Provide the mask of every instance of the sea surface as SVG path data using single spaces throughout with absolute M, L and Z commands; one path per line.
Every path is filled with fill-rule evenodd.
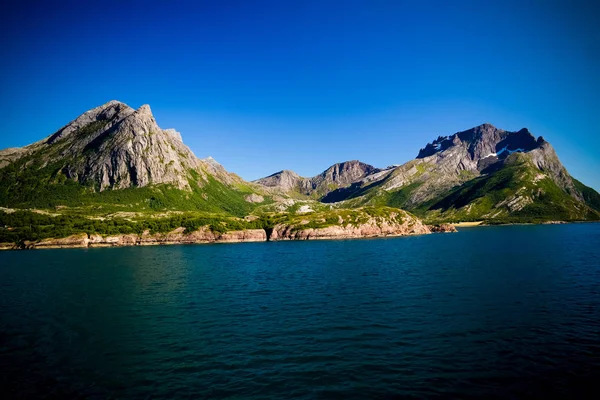
M 251 399 L 540 398 L 592 398 L 600 393 L 600 224 L 462 228 L 458 233 L 384 239 L 79 249 L 0 252 L 0 398 Z

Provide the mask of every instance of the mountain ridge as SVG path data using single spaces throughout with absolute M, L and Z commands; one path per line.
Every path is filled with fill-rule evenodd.
M 600 219 L 600 195 L 594 190 L 573 179 L 561 163 L 552 146 L 542 137 L 536 137 L 526 128 L 516 131 L 507 131 L 486 123 L 447 136 L 439 136 L 419 150 L 415 158 L 403 164 L 380 169 L 355 159 L 336 163 L 313 177 L 303 177 L 290 170 L 283 170 L 248 183 L 224 168 L 211 157 L 200 159 L 184 144 L 181 134 L 174 129 L 160 129 L 147 103 L 136 110 L 119 101 L 113 100 L 85 112 L 46 138 L 22 148 L 0 150 L 0 205 L 7 207 L 51 207 L 101 204 L 105 207 L 129 207 L 151 210 L 190 210 L 232 213 L 238 216 L 268 212 L 310 212 L 335 208 L 357 208 L 365 206 L 388 206 L 405 209 L 431 221 L 466 220 L 479 219 L 501 221 L 518 218 L 548 220 L 558 216 L 568 220 Z
M 333 164 L 321 173 L 309 178 L 302 177 L 295 172 L 290 170 L 283 170 L 251 182 L 273 188 L 277 188 L 285 192 L 295 191 L 308 196 L 327 192 L 333 188 L 342 187 L 375 172 L 380 170 L 368 164 L 355 160 L 351 160 Z

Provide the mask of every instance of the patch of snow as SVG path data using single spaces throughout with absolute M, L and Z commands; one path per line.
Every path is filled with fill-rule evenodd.
M 497 156 L 501 154 L 506 151 L 507 151 L 508 145 L 506 146 L 496 153 L 497 155 Z
M 499 157 L 498 156 L 505 152 L 508 152 L 509 155 L 515 152 L 522 152 L 526 151 L 522 148 L 518 148 L 514 150 L 512 150 L 508 149 L 508 145 L 507 145 L 496 153 L 490 153 L 482 158 L 485 158 L 493 156 Z

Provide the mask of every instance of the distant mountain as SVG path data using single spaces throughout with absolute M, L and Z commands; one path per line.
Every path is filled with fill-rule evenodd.
M 23 148 L 0 151 L 0 204 L 4 206 L 19 206 L 50 207 L 64 205 L 88 204 L 104 199 L 116 199 L 106 192 L 124 193 L 118 189 L 128 190 L 128 201 L 121 195 L 120 202 L 133 202 L 143 207 L 142 201 L 155 206 L 212 210 L 234 210 L 242 214 L 251 208 L 243 198 L 256 192 L 253 188 L 236 175 L 229 173 L 213 159 L 199 160 L 183 142 L 180 134 L 172 129 L 163 130 L 157 124 L 147 104 L 136 110 L 118 101 L 112 101 L 86 112 L 47 138 Z
M 484 124 L 449 136 L 441 136 L 421 149 L 415 159 L 402 165 L 382 170 L 370 166 L 361 174 L 347 174 L 345 180 L 336 188 L 330 185 L 322 185 L 317 193 L 319 200 L 325 203 L 335 203 L 337 207 L 357 207 L 367 205 L 385 205 L 406 209 L 426 218 L 438 221 L 486 220 L 499 222 L 561 220 L 600 220 L 600 194 L 572 178 L 561 163 L 551 145 L 541 137 L 535 138 L 526 128 L 515 132 L 498 129 L 489 124 Z M 314 194 L 314 191 L 305 190 L 304 194 Z M 265 184 L 264 178 L 256 182 Z M 313 187 L 301 181 L 304 186 Z
M 294 192 L 309 196 L 320 197 L 336 189 L 345 187 L 364 178 L 369 175 L 378 172 L 378 169 L 370 165 L 354 160 L 340 163 L 334 164 L 319 175 L 309 178 L 302 177 L 290 170 L 284 170 L 271 175 L 267 177 L 256 180 L 255 183 L 269 187 L 278 189 L 285 193 L 289 194 Z

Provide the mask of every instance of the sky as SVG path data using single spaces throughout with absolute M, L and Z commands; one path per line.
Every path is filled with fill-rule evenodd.
M 136 108 L 149 103 L 160 127 L 176 129 L 198 157 L 212 156 L 229 170 L 250 181 L 289 168 L 304 176 L 314 176 L 336 162 L 357 159 L 381 168 L 413 159 L 421 148 L 438 136 L 452 134 L 486 122 L 507 131 L 525 128 L 551 142 L 570 174 L 600 191 L 600 29 L 597 24 L 600 8 L 591 1 L 377 1 L 227 1 L 162 2 L 142 1 L 20 1 L 3 1 L 0 10 L 0 148 L 23 146 L 48 136 L 85 111 L 114 99 Z

